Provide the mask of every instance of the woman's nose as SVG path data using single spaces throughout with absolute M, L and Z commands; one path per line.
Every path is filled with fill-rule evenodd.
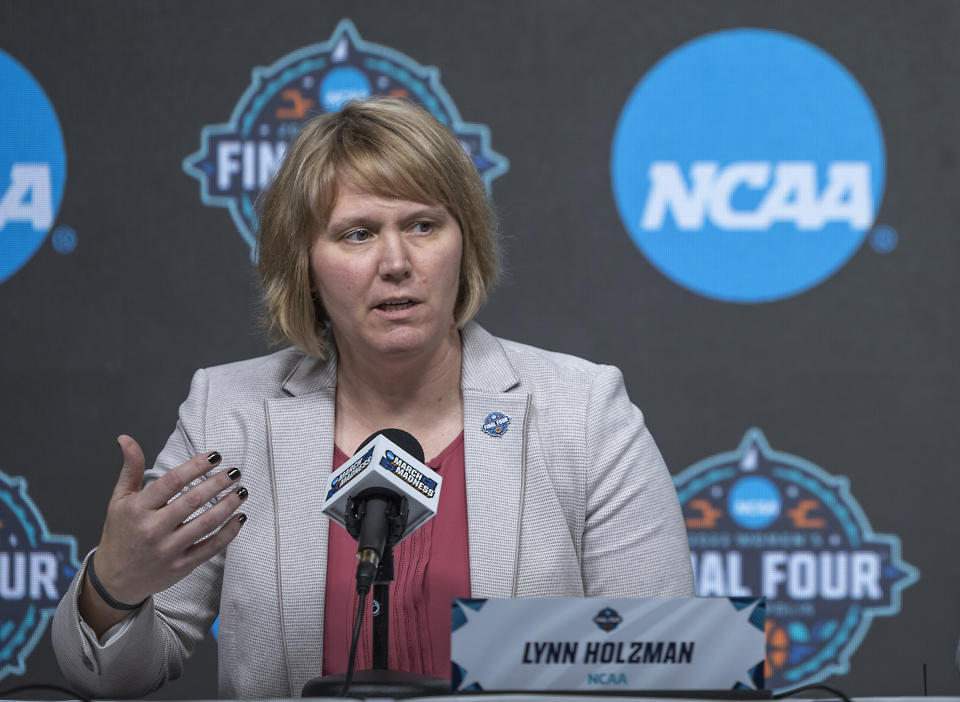
M 381 243 L 380 260 L 378 266 L 378 273 L 384 279 L 402 279 L 408 277 L 411 272 L 411 263 L 406 243 L 399 234 L 387 233 L 382 236 Z

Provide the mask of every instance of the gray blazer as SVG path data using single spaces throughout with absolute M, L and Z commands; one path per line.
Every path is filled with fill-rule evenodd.
M 76 689 L 97 697 L 140 696 L 179 675 L 185 660 L 219 614 L 219 678 L 222 698 L 294 697 L 321 670 L 328 521 L 320 512 L 333 456 L 336 359 L 324 362 L 289 348 L 266 357 L 198 371 L 174 432 L 147 477 L 153 479 L 198 453 L 216 448 L 225 456 L 220 469 L 238 466 L 251 495 L 242 509 L 250 516 L 234 543 L 173 587 L 154 595 L 103 648 L 81 630 L 76 601 L 83 568 L 60 604 L 53 625 L 54 646 L 63 673 Z M 495 338 L 474 323 L 464 328 L 462 375 L 471 590 L 473 597 L 693 596 L 693 582 L 685 530 L 674 487 L 640 411 L 629 401 L 618 369 Z M 512 420 L 503 436 L 492 437 L 480 428 L 490 412 L 501 412 Z

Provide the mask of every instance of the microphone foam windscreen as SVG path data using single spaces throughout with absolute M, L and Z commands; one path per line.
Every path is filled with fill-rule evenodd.
M 355 453 L 377 436 L 381 434 L 421 462 L 425 462 L 424 452 L 422 447 L 418 440 L 409 433 L 403 430 L 395 428 L 386 428 L 373 433 L 363 441 L 359 445 Z

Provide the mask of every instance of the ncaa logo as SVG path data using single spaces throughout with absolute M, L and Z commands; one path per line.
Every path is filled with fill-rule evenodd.
M 853 76 L 826 52 L 799 38 L 768 30 L 738 29 L 709 34 L 681 46 L 662 59 L 635 87 L 622 112 L 614 135 L 611 164 L 613 190 L 619 213 L 634 243 L 661 272 L 676 283 L 701 295 L 725 302 L 762 303 L 790 297 L 816 286 L 843 266 L 858 249 L 877 216 L 885 181 L 885 151 L 881 128 L 868 98 Z
M 874 617 L 895 615 L 901 608 L 901 591 L 918 580 L 917 569 L 903 561 L 899 537 L 874 533 L 868 519 L 849 490 L 848 478 L 832 475 L 801 457 L 773 450 L 759 429 L 749 429 L 737 450 L 712 456 L 686 469 L 674 479 L 686 524 L 698 597 L 767 598 L 765 628 L 767 647 L 764 676 L 770 689 L 792 689 L 847 672 L 850 659 L 865 636 Z
M 276 173 L 287 147 L 305 121 L 317 115 L 337 111 L 347 102 L 379 94 L 411 99 L 452 130 L 477 167 L 488 188 L 494 179 L 508 170 L 508 160 L 490 149 L 490 134 L 486 125 L 463 123 L 453 102 L 439 81 L 439 71 L 434 67 L 426 67 L 390 48 L 363 41 L 350 20 L 341 20 L 329 41 L 295 50 L 270 66 L 253 69 L 252 82 L 234 109 L 230 122 L 203 127 L 200 151 L 184 159 L 183 170 L 200 181 L 203 204 L 228 209 L 239 231 L 255 257 L 255 233 L 257 229 L 256 198 Z
M 4 106 L 0 113 L 0 284 L 12 276 L 36 253 L 52 227 L 61 203 L 66 177 L 66 157 L 60 125 L 53 107 L 40 85 L 24 67 L 0 49 L 0 102 Z
M 10 674 L 23 674 L 26 669 L 25 662 L 40 638 L 79 566 L 76 557 L 76 542 L 74 538 L 49 534 L 44 520 L 26 492 L 26 481 L 22 478 L 11 478 L 0 471 L 0 680 Z

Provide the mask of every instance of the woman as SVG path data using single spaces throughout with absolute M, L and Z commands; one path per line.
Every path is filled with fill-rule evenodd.
M 692 596 L 693 587 L 685 534 L 673 485 L 639 411 L 629 402 L 618 370 L 495 338 L 470 320 L 485 300 L 498 272 L 494 222 L 480 177 L 453 135 L 425 112 L 405 101 L 374 98 L 312 121 L 299 133 L 263 203 L 259 267 L 273 330 L 295 346 L 259 359 L 198 371 L 174 432 L 140 489 L 144 458 L 132 438 L 120 437 L 125 460 L 95 557 L 89 556 L 57 612 L 53 634 L 60 664 L 73 686 L 99 696 L 141 695 L 179 674 L 184 661 L 219 613 L 220 693 L 226 697 L 291 697 L 316 674 L 344 672 L 349 641 L 354 564 L 349 537 L 320 514 L 326 476 L 368 436 L 382 427 L 397 426 L 416 436 L 445 482 L 437 516 L 396 549 L 398 574 L 393 600 L 391 667 L 448 676 L 449 620 L 425 613 L 447 610 L 450 596 L 496 597 L 611 596 Z

